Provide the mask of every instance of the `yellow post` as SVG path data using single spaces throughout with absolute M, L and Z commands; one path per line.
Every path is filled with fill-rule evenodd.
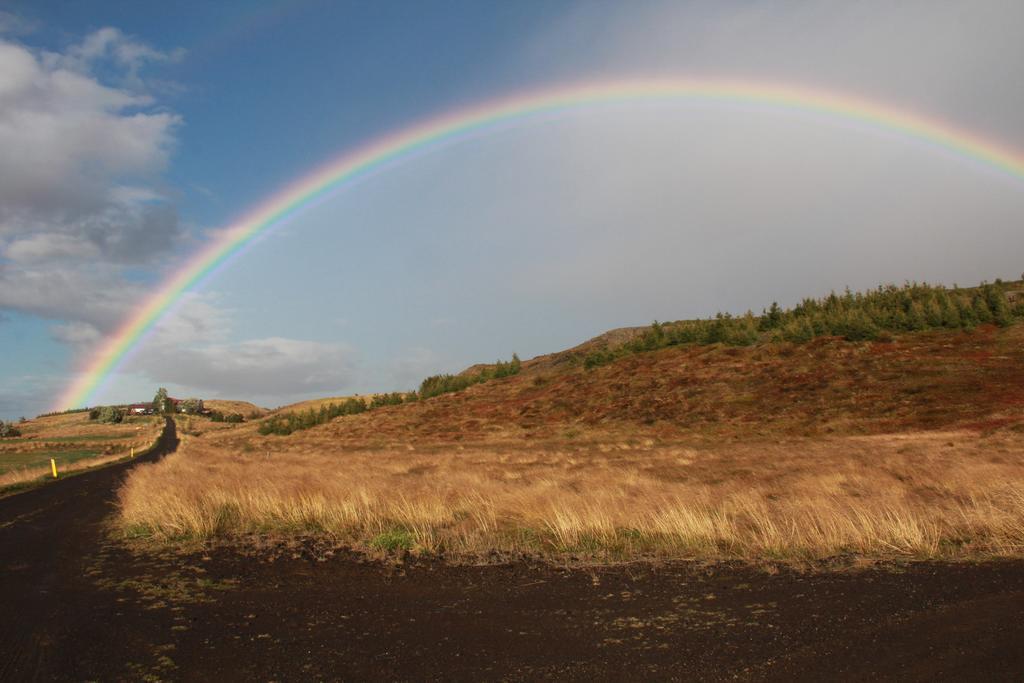
M 57 478 L 58 477 L 58 473 L 56 463 L 54 458 L 50 459 L 52 474 L 53 478 Z
M 133 445 L 131 448 L 131 458 L 134 458 L 135 456 L 135 448 Z

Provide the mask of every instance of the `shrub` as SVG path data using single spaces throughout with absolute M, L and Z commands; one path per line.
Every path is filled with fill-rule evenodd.
M 803 343 L 811 340 L 815 335 L 815 330 L 809 319 L 803 318 L 789 321 L 781 330 L 781 336 L 783 340 L 796 343 Z
M 783 313 L 777 302 L 773 302 L 768 310 L 763 312 L 759 322 L 759 328 L 763 331 L 777 329 L 781 326 L 783 318 Z
M 199 414 L 202 403 L 198 398 L 188 398 L 180 401 L 179 406 L 178 405 L 180 412 L 190 415 Z
M 418 391 L 420 398 L 427 399 L 441 394 L 460 391 L 478 382 L 477 377 L 464 375 L 460 375 L 442 374 L 428 377 L 423 380 Z
M 983 288 L 983 295 L 986 304 L 992 315 L 992 321 L 997 325 L 1004 327 L 1009 325 L 1012 319 L 1005 294 L 1002 288 L 994 285 L 988 285 Z
M 382 394 L 378 394 L 373 397 L 371 401 L 370 408 L 373 409 L 384 406 L 399 405 L 404 402 L 403 395 L 397 392 L 391 392 L 393 393 Z
M 370 542 L 370 546 L 375 549 L 391 552 L 396 552 L 402 550 L 411 550 L 414 544 L 414 540 L 411 534 L 407 530 L 399 528 L 395 528 L 384 532 L 373 538 Z
M 584 359 L 584 365 L 585 369 L 591 369 L 609 363 L 622 356 L 624 352 L 617 352 L 609 350 L 600 350 L 589 353 Z
M 124 414 L 122 410 L 113 406 L 103 406 L 98 409 L 98 413 L 97 420 L 104 423 L 121 423 L 124 418 Z
M 850 341 L 860 341 L 876 339 L 879 332 L 878 328 L 862 310 L 854 310 L 833 319 L 832 332 Z
M 0 438 L 15 437 L 21 436 L 21 432 L 15 427 L 13 423 L 7 422 L 0 420 Z
M 422 381 L 417 393 L 417 399 L 426 399 L 446 393 L 461 391 L 473 385 L 493 379 L 508 377 L 518 374 L 521 370 L 521 361 L 515 352 L 509 362 L 497 361 L 494 365 L 486 367 L 474 375 L 463 374 L 459 375 L 443 374 L 428 377 Z
M 513 353 L 512 360 L 508 362 L 497 361 L 492 368 L 486 368 L 480 373 L 483 378 L 481 381 L 486 381 L 486 379 L 494 379 L 512 376 L 518 374 L 521 369 L 521 362 L 517 354 Z

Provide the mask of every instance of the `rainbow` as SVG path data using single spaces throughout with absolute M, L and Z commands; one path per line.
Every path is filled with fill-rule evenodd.
M 364 177 L 442 147 L 536 118 L 603 104 L 650 102 L 704 102 L 740 105 L 817 114 L 887 132 L 945 150 L 961 158 L 983 164 L 1017 179 L 1024 179 L 1024 156 L 1009 147 L 938 119 L 848 94 L 784 84 L 722 79 L 667 79 L 659 80 L 629 80 L 571 85 L 514 95 L 447 113 L 379 138 L 359 148 L 344 153 L 283 188 L 220 233 L 160 284 L 99 348 L 58 399 L 57 411 L 89 404 L 132 351 L 187 292 L 196 289 L 241 253 L 255 237 L 293 218 L 297 213 Z

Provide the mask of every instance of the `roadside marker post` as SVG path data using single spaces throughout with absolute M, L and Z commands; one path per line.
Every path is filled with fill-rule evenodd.
M 51 458 L 50 461 L 51 465 L 52 475 L 54 479 L 58 478 L 58 473 L 56 463 L 54 458 Z
M 135 456 L 135 448 L 133 445 L 131 448 L 131 458 L 134 458 Z

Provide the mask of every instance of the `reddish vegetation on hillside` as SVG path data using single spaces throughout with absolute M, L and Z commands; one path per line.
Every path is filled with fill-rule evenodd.
M 920 429 L 1024 427 L 1024 325 L 1002 329 L 985 325 L 971 332 L 929 332 L 901 336 L 890 342 L 851 343 L 830 337 L 802 345 L 773 344 L 742 348 L 697 346 L 677 347 L 628 356 L 608 365 L 587 371 L 577 365 L 527 362 L 521 375 L 490 382 L 453 394 L 336 420 L 317 429 L 349 442 L 404 441 L 413 438 L 433 441 L 560 437 L 567 431 L 639 431 L 666 438 L 695 435 L 751 437 L 772 434 L 878 433 Z

